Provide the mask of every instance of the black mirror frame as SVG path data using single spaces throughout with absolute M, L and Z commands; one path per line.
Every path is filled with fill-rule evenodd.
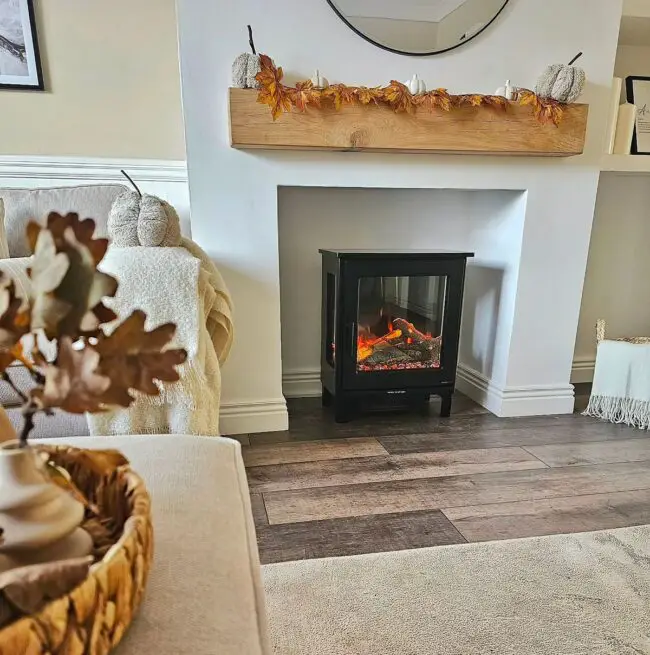
M 384 50 L 397 54 L 406 56 L 421 57 L 432 56 L 445 53 L 465 45 L 485 31 L 502 13 L 511 0 L 503 0 L 503 4 L 494 17 L 477 32 L 467 39 L 455 45 L 445 49 L 428 52 L 417 53 L 398 50 L 377 42 L 357 29 L 354 25 L 352 25 L 336 6 L 333 0 L 326 0 L 329 5 L 341 20 L 355 33 L 369 43 Z

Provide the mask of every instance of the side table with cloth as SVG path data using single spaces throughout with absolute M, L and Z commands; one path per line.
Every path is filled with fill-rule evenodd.
M 46 440 L 47 445 L 60 443 L 82 448 L 118 449 L 130 460 L 134 470 L 142 476 L 152 497 L 154 532 L 154 559 L 144 603 L 114 655 L 178 655 L 184 653 L 195 655 L 269 655 L 264 594 L 249 494 L 239 443 L 228 439 L 179 435 L 91 437 Z

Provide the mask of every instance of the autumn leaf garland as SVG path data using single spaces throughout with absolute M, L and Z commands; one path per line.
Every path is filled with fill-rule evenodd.
M 342 84 L 335 84 L 323 89 L 315 87 L 310 80 L 298 83 L 293 87 L 286 86 L 282 83 L 284 70 L 276 66 L 268 55 L 260 55 L 261 72 L 255 76 L 260 85 L 258 102 L 269 106 L 274 120 L 295 108 L 303 113 L 310 106 L 320 108 L 326 103 L 330 104 L 338 111 L 346 104 L 379 105 L 384 104 L 389 106 L 397 113 L 414 113 L 420 108 L 430 112 L 440 110 L 448 112 L 456 108 L 467 107 L 483 107 L 506 111 L 510 103 L 502 96 L 477 94 L 452 95 L 442 88 L 419 94 L 412 94 L 406 85 L 394 80 L 388 86 L 382 87 L 349 86 Z M 558 126 L 562 118 L 565 105 L 550 98 L 541 98 L 532 91 L 525 89 L 519 89 L 518 104 L 532 107 L 535 118 L 542 124 L 551 123 Z

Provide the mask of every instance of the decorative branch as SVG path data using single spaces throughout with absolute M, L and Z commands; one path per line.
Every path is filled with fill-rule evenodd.
M 35 425 L 34 422 L 34 416 L 40 410 L 34 405 L 36 404 L 30 402 L 22 408 L 22 412 L 24 420 L 21 432 L 19 438 L 19 443 L 21 448 L 27 447 L 28 443 L 28 438 Z
M 249 37 L 249 42 L 253 56 L 257 54 L 257 52 L 254 44 L 252 28 L 250 24 L 247 26 Z

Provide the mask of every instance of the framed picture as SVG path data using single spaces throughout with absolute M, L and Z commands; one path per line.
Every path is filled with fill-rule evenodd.
M 33 0 L 0 0 L 0 89 L 7 88 L 12 89 L 43 90 L 43 80 L 34 15 Z
M 631 150 L 632 154 L 637 154 L 650 155 L 650 77 L 634 76 L 630 76 L 626 78 L 626 89 L 627 101 L 637 107 L 637 114 Z

